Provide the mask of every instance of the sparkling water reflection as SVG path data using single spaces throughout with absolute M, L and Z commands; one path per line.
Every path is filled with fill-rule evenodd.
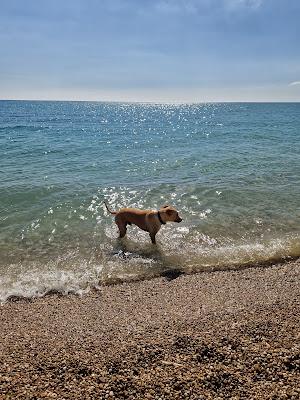
M 12 295 L 41 295 L 50 290 L 82 292 L 104 282 L 146 278 L 157 275 L 168 269 L 192 271 L 252 263 L 300 255 L 299 232 L 300 177 L 299 143 L 300 121 L 300 104 L 237 104 L 167 105 L 103 103 L 51 102 L 14 102 L 0 101 L 0 108 L 0 273 L 0 300 Z M 159 246 L 152 247 L 148 235 L 134 227 L 128 228 L 128 237 L 120 243 L 117 239 L 117 231 L 112 218 L 103 207 L 104 198 L 115 209 L 124 206 L 155 209 L 168 202 L 178 208 L 184 219 L 184 223 L 164 226 L 157 236 Z

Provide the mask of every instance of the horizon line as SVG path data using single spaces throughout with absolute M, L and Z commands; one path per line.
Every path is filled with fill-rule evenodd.
M 270 103 L 278 104 L 283 103 L 300 103 L 300 100 L 239 100 L 219 100 L 197 101 L 164 101 L 156 100 L 158 101 L 150 100 L 105 100 L 101 100 L 71 99 L 20 99 L 0 98 L 0 101 L 25 101 L 30 102 L 28 101 L 37 102 L 79 102 L 102 103 L 112 103 L 135 104 L 167 104 L 171 105 L 194 104 L 206 104 L 229 103 L 259 103 L 263 104 Z

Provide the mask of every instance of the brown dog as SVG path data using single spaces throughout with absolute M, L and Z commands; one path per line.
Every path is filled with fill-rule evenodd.
M 135 224 L 141 229 L 145 231 L 149 232 L 152 243 L 154 244 L 156 243 L 155 236 L 160 229 L 162 225 L 167 223 L 165 222 L 175 222 L 179 223 L 183 220 L 179 216 L 179 215 L 176 209 L 168 205 L 161 207 L 159 211 L 147 210 L 143 210 L 132 208 L 122 208 L 118 211 L 111 211 L 107 205 L 105 201 L 104 203 L 108 212 L 115 215 L 115 221 L 119 229 L 119 237 L 121 238 L 125 236 L 127 229 L 127 225 Z

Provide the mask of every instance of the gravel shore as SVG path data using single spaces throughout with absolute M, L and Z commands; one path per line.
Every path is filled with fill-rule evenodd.
M 300 260 L 266 267 L 254 267 L 236 271 L 223 271 L 180 276 L 172 280 L 163 277 L 147 281 L 106 286 L 81 297 L 73 295 L 63 296 L 52 294 L 39 299 L 10 301 L 0 306 L 0 399 L 216 399 L 228 398 L 237 399 L 300 399 Z

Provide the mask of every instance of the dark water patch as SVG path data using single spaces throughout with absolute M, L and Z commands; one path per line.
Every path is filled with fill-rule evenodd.
M 183 271 L 179 269 L 168 269 L 164 271 L 161 274 L 162 277 L 166 278 L 166 280 L 171 281 L 178 278 L 180 276 L 184 274 L 184 271 Z
M 7 125 L 5 126 L 0 126 L 0 131 L 2 131 L 13 134 L 22 132 L 28 134 L 31 132 L 40 132 L 42 131 L 51 129 L 51 127 L 42 125 L 37 126 L 35 125 Z

